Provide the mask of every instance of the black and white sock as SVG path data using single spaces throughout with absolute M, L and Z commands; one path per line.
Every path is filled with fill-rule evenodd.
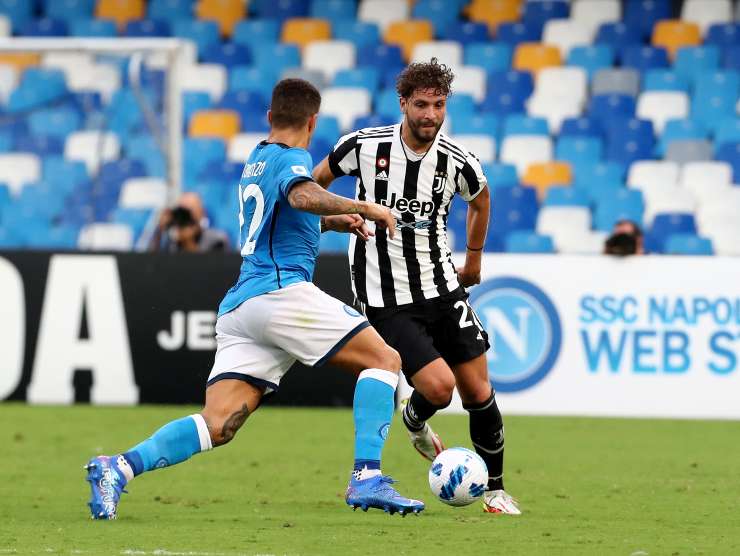
M 434 415 L 438 410 L 446 408 L 450 402 L 439 406 L 433 404 L 425 398 L 415 389 L 414 389 L 407 404 L 402 413 L 404 423 L 408 430 L 412 432 L 417 432 L 423 429 L 426 421 Z
M 488 490 L 496 490 L 503 489 L 504 428 L 501 414 L 495 400 L 495 393 L 492 392 L 491 396 L 484 402 L 476 404 L 464 404 L 464 408 L 469 412 L 470 435 L 474 448 L 487 465 L 489 473 Z

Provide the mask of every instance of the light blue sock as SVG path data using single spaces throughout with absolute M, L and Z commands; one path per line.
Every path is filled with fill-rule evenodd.
M 353 411 L 355 427 L 355 470 L 359 464 L 364 468 L 377 470 L 375 474 L 380 474 L 379 468 L 382 450 L 387 436 L 395 405 L 395 392 L 398 381 L 398 375 L 389 371 L 378 369 L 366 369 L 360 373 L 355 389 L 354 396 Z
M 149 438 L 122 455 L 131 468 L 134 476 L 153 469 L 165 467 L 183 462 L 195 454 L 212 448 L 210 436 L 204 419 L 199 413 L 167 423 Z

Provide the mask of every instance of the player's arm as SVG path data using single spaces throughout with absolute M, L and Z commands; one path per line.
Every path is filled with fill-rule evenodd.
M 460 184 L 460 194 L 468 203 L 466 227 L 466 256 L 464 265 L 457 269 L 459 281 L 465 287 L 480 283 L 481 277 L 481 259 L 487 233 L 490 210 L 490 196 L 486 178 L 476 157 L 468 152 L 465 164 L 461 170 Z
M 287 195 L 288 200 L 292 208 L 324 216 L 339 215 L 357 215 L 376 222 L 381 227 L 387 227 L 390 237 L 394 238 L 395 226 L 395 219 L 388 208 L 371 202 L 354 200 L 328 192 L 320 185 L 314 181 L 306 180 L 293 185 Z
M 336 177 L 332 171 L 329 162 L 329 156 L 326 156 L 319 164 L 314 167 L 312 174 L 316 183 L 327 189 Z

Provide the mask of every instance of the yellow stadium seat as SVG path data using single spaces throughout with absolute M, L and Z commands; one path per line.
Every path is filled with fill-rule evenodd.
M 7 52 L 3 53 L 0 53 L 0 64 L 14 66 L 17 72 L 19 72 L 28 67 L 39 65 L 41 57 L 40 54 L 34 53 L 12 53 Z
M 513 68 L 517 70 L 529 71 L 536 74 L 540 70 L 546 67 L 555 66 L 560 66 L 562 61 L 559 49 L 555 46 L 538 43 L 521 43 L 515 50 L 513 62 Z
M 682 47 L 701 45 L 701 32 L 699 26 L 695 23 L 678 20 L 664 20 L 657 22 L 653 30 L 652 45 L 665 48 L 668 52 L 670 57 L 674 57 L 678 49 Z
M 192 137 L 201 137 L 218 138 L 227 141 L 239 132 L 241 127 L 241 123 L 239 114 L 232 110 L 202 110 L 194 113 L 191 119 L 189 129 L 189 135 Z
M 476 0 L 468 8 L 468 16 L 471 21 L 486 23 L 494 33 L 499 24 L 519 21 L 521 12 L 521 0 Z
M 216 21 L 219 25 L 222 36 L 230 37 L 235 26 L 238 22 L 246 17 L 246 8 L 244 0 L 199 0 L 196 6 L 195 13 L 199 19 Z
M 385 43 L 396 45 L 400 47 L 406 60 L 409 61 L 414 47 L 418 42 L 431 41 L 433 38 L 433 27 L 430 21 L 426 20 L 409 20 L 405 21 L 397 21 L 390 24 L 385 33 Z
M 536 187 L 539 198 L 543 200 L 546 190 L 550 187 L 556 185 L 570 185 L 572 180 L 572 174 L 570 164 L 566 162 L 552 161 L 553 162 L 536 163 L 529 165 L 522 179 L 522 183 Z
M 331 26 L 328 20 L 317 18 L 293 18 L 285 21 L 282 28 L 281 42 L 294 44 L 302 48 L 311 42 L 319 40 L 329 40 L 331 37 Z
M 98 0 L 95 12 L 96 18 L 114 20 L 121 30 L 129 20 L 141 19 L 145 17 L 145 4 L 144 0 Z

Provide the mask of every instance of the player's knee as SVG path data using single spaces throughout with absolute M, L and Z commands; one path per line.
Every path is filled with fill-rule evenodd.
M 455 384 L 454 376 L 449 377 L 442 377 L 427 385 L 422 394 L 432 405 L 439 407 L 445 407 L 450 404 Z
M 401 358 L 399 353 L 393 348 L 387 345 L 383 349 L 379 351 L 377 364 L 375 366 L 378 368 L 396 373 L 400 372 L 401 366 Z

